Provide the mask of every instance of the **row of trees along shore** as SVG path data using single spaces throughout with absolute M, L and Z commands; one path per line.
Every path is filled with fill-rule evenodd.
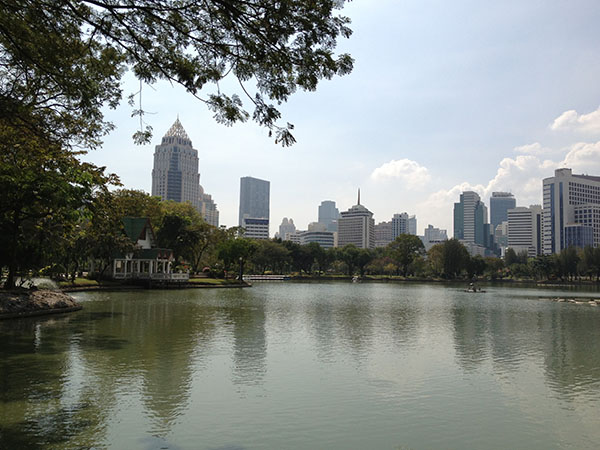
M 153 227 L 159 247 L 173 249 L 177 270 L 189 270 L 192 274 L 207 271 L 214 276 L 222 277 L 229 273 L 237 274 L 241 263 L 246 274 L 292 274 L 302 276 L 354 276 L 395 277 L 409 279 L 469 279 L 596 280 L 600 279 L 600 248 L 566 249 L 557 255 L 528 258 L 526 254 L 507 249 L 505 260 L 491 257 L 470 256 L 462 244 L 454 238 L 435 245 L 427 252 L 418 236 L 404 234 L 385 247 L 369 250 L 347 245 L 341 248 L 324 249 L 317 243 L 301 245 L 279 239 L 253 240 L 241 237 L 242 230 L 237 227 L 226 229 L 208 225 L 190 204 L 164 201 L 140 191 L 96 189 L 92 179 L 82 186 L 64 185 L 57 194 L 65 203 L 38 226 L 33 218 L 30 226 L 21 227 L 16 240 L 1 236 L 3 249 L 0 265 L 7 276 L 6 287 L 13 287 L 16 279 L 42 275 L 74 280 L 78 274 L 95 269 L 90 275 L 100 279 L 110 277 L 112 259 L 117 254 L 132 251 L 135 245 L 124 233 L 122 217 L 148 217 Z M 80 195 L 83 186 L 90 186 L 85 195 L 86 201 L 73 214 L 69 198 L 75 188 Z
M 475 278 L 491 280 L 511 279 L 572 281 L 585 279 L 600 281 L 600 248 L 587 247 L 581 251 L 571 247 L 556 255 L 528 257 L 526 253 L 517 253 L 509 248 L 504 259 L 493 257 L 470 256 L 466 248 L 455 238 L 433 246 L 427 253 L 420 239 L 416 236 L 403 234 L 387 246 L 372 250 L 360 249 L 352 245 L 325 250 L 316 243 L 301 246 L 288 241 L 274 240 L 253 241 L 253 250 L 248 259 L 247 267 L 250 272 L 258 274 L 269 273 L 288 273 L 322 275 L 332 274 L 361 275 L 423 279 L 467 280 Z

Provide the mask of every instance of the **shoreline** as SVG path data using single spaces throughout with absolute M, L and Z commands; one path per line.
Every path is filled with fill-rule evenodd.
M 503 279 L 490 280 L 486 279 L 477 279 L 473 280 L 463 279 L 456 279 L 418 278 L 410 278 L 376 277 L 366 276 L 359 279 L 362 283 L 410 283 L 453 284 L 462 285 L 472 283 L 482 284 L 531 285 L 535 285 L 541 287 L 576 287 L 583 286 L 600 288 L 600 281 L 579 280 L 575 281 L 553 280 L 525 280 Z M 352 276 L 292 276 L 289 281 L 329 281 L 352 282 Z

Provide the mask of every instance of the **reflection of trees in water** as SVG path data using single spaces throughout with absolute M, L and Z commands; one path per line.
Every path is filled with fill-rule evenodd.
M 600 316 L 597 311 L 585 306 L 577 306 L 560 304 L 541 315 L 540 320 L 540 334 L 544 336 L 545 374 L 550 388 L 562 397 L 569 399 L 579 395 L 585 390 L 593 386 L 597 399 L 600 392 Z
M 487 347 L 488 319 L 486 311 L 473 304 L 460 304 L 453 307 L 451 316 L 453 320 L 454 344 L 457 360 L 461 367 L 466 371 L 471 371 L 476 369 L 482 362 L 486 360 L 488 351 Z
M 501 304 L 474 305 L 470 304 L 458 305 L 453 308 L 452 315 L 454 323 L 454 337 L 457 360 L 462 368 L 467 371 L 474 370 L 490 355 L 493 361 L 495 373 L 508 373 L 516 371 L 520 364 L 527 359 L 537 360 L 544 365 L 546 380 L 549 387 L 562 397 L 571 398 L 593 385 L 596 393 L 600 393 L 600 317 L 597 311 L 585 306 L 539 302 L 535 304 L 520 303 L 532 300 L 520 299 Z M 523 379 L 524 384 L 532 381 Z
M 340 306 L 336 313 L 334 318 L 336 330 L 340 339 L 341 345 L 352 352 L 359 361 L 364 359 L 368 354 L 373 335 L 372 329 L 373 325 L 372 306 L 368 300 L 362 300 L 354 301 L 350 301 Z
M 227 309 L 227 316 L 233 327 L 234 347 L 234 365 L 232 374 L 234 383 L 241 384 L 257 384 L 262 382 L 266 373 L 266 359 L 267 349 L 265 323 L 265 313 L 263 305 L 246 304 L 238 303 Z
M 399 350 L 404 349 L 417 341 L 418 335 L 420 312 L 415 306 L 404 302 L 398 302 L 390 306 L 389 311 L 389 315 L 387 323 L 389 326 L 389 330 L 394 343 Z
M 311 303 L 307 316 L 309 323 L 313 324 L 314 336 L 315 336 L 317 357 L 320 361 L 327 362 L 332 362 L 335 356 L 336 351 L 335 338 L 335 332 L 333 325 L 334 306 L 328 302 L 317 302 Z
M 75 398 L 70 401 L 63 398 L 65 392 L 68 388 L 69 352 L 72 320 L 74 316 L 54 316 L 50 318 L 36 318 L 6 321 L 0 323 L 0 339 L 3 344 L 0 348 L 0 448 L 12 449 L 21 448 L 47 448 L 51 446 L 61 447 L 67 442 L 75 442 L 76 446 L 91 447 L 100 435 L 98 434 L 92 439 L 84 433 L 95 425 L 94 420 L 99 414 L 91 398 Z
M 79 344 L 87 350 L 82 353 L 91 372 L 104 375 L 98 382 L 109 386 L 122 388 L 132 384 L 131 389 L 141 389 L 144 403 L 148 409 L 156 427 L 155 432 L 167 432 L 186 404 L 188 399 L 195 367 L 194 357 L 198 358 L 214 336 L 214 308 L 195 308 L 187 302 L 177 299 L 180 294 L 172 293 L 168 299 L 154 300 L 152 295 L 147 301 L 124 301 L 117 304 L 121 311 L 114 311 L 115 315 L 103 324 L 102 331 L 104 335 L 116 337 L 122 342 L 121 348 L 106 352 L 89 351 L 88 346 L 97 339 L 97 330 L 84 328 Z
M 163 300 L 155 301 L 150 293 L 150 298 L 101 303 L 59 321 L 42 322 L 41 334 L 34 320 L 10 322 L 10 325 L 28 323 L 31 329 L 18 329 L 8 333 L 2 327 L 3 341 L 10 344 L 2 347 L 0 370 L 4 396 L 21 395 L 22 399 L 4 398 L 0 410 L 2 424 L 14 423 L 13 432 L 0 433 L 0 448 L 15 448 L 2 445 L 2 440 L 21 435 L 24 441 L 37 434 L 37 442 L 53 442 L 54 435 L 77 446 L 89 447 L 102 441 L 103 430 L 119 397 L 132 391 L 140 390 L 142 398 L 155 422 L 156 432 L 168 431 L 185 404 L 189 396 L 195 364 L 211 341 L 214 331 L 214 308 L 193 308 L 186 302 Z M 7 400 L 20 401 L 21 410 L 18 419 L 13 404 L 7 404 Z M 30 417 L 35 417 L 36 426 L 29 426 Z M 14 374 L 17 381 L 7 384 Z M 49 398 L 52 404 L 38 402 Z M 15 353 L 14 358 L 7 357 L 9 351 Z

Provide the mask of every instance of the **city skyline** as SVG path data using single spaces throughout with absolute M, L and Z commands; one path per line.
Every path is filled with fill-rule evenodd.
M 378 221 L 390 219 L 395 212 L 408 211 L 419 218 L 418 235 L 429 224 L 452 232 L 452 208 L 461 191 L 476 191 L 487 205 L 493 191 L 512 191 L 519 207 L 542 203 L 541 181 L 559 167 L 571 167 L 575 173 L 600 173 L 600 85 L 600 64 L 595 57 L 600 40 L 595 30 L 600 14 L 597 2 L 579 1 L 576 6 L 555 1 L 532 5 L 513 2 L 486 6 L 464 1 L 453 3 L 452 9 L 444 2 L 401 4 L 383 0 L 374 4 L 351 2 L 343 10 L 353 21 L 354 35 L 340 46 L 357 60 L 352 74 L 321 83 L 315 93 L 298 92 L 282 107 L 283 119 L 295 124 L 297 144 L 287 150 L 273 144 L 266 131 L 251 123 L 225 127 L 216 123 L 202 103 L 167 83 L 158 83 L 155 90 L 144 86 L 144 109 L 152 113 L 145 118 L 156 132 L 149 146 L 136 147 L 130 139 L 137 125 L 127 104 L 105 114 L 118 128 L 105 139 L 104 147 L 84 157 L 118 174 L 126 188 L 151 190 L 152 149 L 160 142 L 160 132 L 169 128 L 177 114 L 199 152 L 201 177 L 221 210 L 220 222 L 228 226 L 237 225 L 238 179 L 249 173 L 272 182 L 271 223 L 279 224 L 283 217 L 292 217 L 300 230 L 317 220 L 317 206 L 325 199 L 334 200 L 341 211 L 354 205 L 356 187 L 361 186 L 363 199 Z M 130 75 L 124 79 L 125 92 L 137 92 L 139 85 Z

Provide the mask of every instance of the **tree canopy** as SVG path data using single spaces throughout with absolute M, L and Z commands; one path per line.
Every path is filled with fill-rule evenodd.
M 320 80 L 346 74 L 352 70 L 353 60 L 348 54 L 335 55 L 338 37 L 350 37 L 349 19 L 336 13 L 346 0 L 283 0 L 276 2 L 263 0 L 0 0 L 0 118 L 17 125 L 42 129 L 63 145 L 98 146 L 101 137 L 113 127 L 105 121 L 102 110 L 104 106 L 116 107 L 122 98 L 121 78 L 130 69 L 142 85 L 164 80 L 180 85 L 208 106 L 217 121 L 227 125 L 250 118 L 269 129 L 279 144 L 290 145 L 295 141 L 290 131 L 294 126 L 280 124 L 281 115 L 277 107 L 298 89 L 313 91 Z M 137 142 L 147 142 L 151 136 L 151 127 L 145 126 L 133 136 Z M 222 82 L 226 79 L 236 80 L 236 91 L 224 92 Z M 143 105 L 138 105 L 132 114 L 139 116 L 142 125 Z M 142 97 L 129 97 L 132 105 Z M 244 106 L 242 97 L 251 107 Z

